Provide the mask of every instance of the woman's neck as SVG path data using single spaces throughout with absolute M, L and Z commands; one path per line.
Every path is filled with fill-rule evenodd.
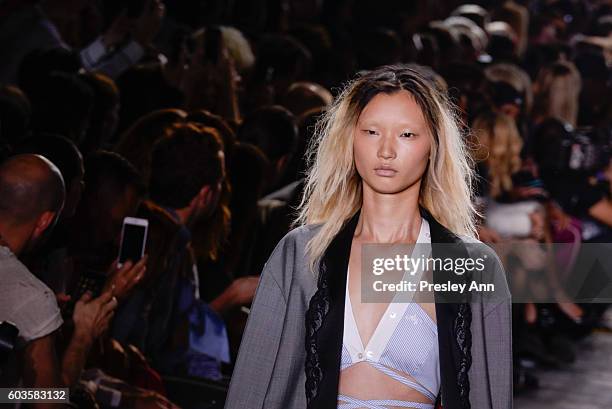
M 419 196 L 420 186 L 413 186 L 403 192 L 392 194 L 384 194 L 378 193 L 364 186 L 363 193 L 363 201 L 359 220 L 355 233 L 355 237 L 362 241 L 373 243 L 416 243 L 421 225 L 421 218 L 418 200 Z

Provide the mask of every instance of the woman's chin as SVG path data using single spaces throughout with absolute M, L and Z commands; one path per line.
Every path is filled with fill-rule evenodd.
M 402 183 L 398 180 L 394 180 L 391 178 L 380 178 L 381 180 L 374 183 L 366 183 L 367 187 L 373 192 L 378 194 L 389 195 L 400 194 L 411 188 L 416 183 Z

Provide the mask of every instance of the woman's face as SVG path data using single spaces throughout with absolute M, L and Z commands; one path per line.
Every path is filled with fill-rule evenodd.
M 356 168 L 364 183 L 364 188 L 369 188 L 378 193 L 385 194 L 392 194 L 401 192 L 413 187 L 420 188 L 420 182 L 427 167 L 431 143 L 431 135 L 422 112 L 420 108 L 408 91 L 403 90 L 392 94 L 379 93 L 368 103 L 360 115 L 355 129 L 353 150 Z

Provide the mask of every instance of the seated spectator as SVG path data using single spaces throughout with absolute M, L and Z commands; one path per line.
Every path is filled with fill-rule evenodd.
M 304 82 L 298 82 L 291 85 L 287 91 L 283 99 L 282 105 L 298 117 L 310 110 L 320 108 L 324 108 L 330 105 L 333 101 L 333 96 L 327 89 L 316 83 Z
M 236 134 L 235 130 L 238 126 L 238 123 L 227 120 L 220 116 L 205 110 L 199 110 L 190 112 L 185 121 L 188 122 L 194 122 L 204 126 L 213 128 L 218 131 L 223 143 L 225 159 L 225 165 L 229 172 L 232 165 L 233 148 L 236 142 Z
M 483 185 L 477 195 L 484 198 L 501 199 L 511 191 L 513 187 L 512 174 L 518 171 L 521 166 L 521 159 L 519 155 L 523 144 L 514 120 L 510 116 L 500 113 L 483 113 L 476 118 L 472 126 L 473 130 L 473 144 L 476 149 L 474 153 L 476 162 L 482 163 L 481 173 Z
M 569 161 L 567 153 L 568 142 L 572 140 L 572 130 L 565 124 L 557 119 L 549 118 L 541 123 L 535 130 L 533 137 L 533 156 L 540 170 L 540 174 L 551 195 L 561 206 L 565 212 L 581 220 L 582 224 L 582 236 L 584 241 L 603 242 L 610 242 L 612 235 L 612 201 L 610 197 L 610 181 L 612 181 L 612 166 L 610 165 L 609 154 L 603 154 L 600 163 L 593 169 L 589 171 L 572 169 L 566 161 Z
M 492 227 L 486 225 L 488 212 L 495 208 L 497 201 L 506 199 L 513 187 L 512 174 L 518 171 L 521 165 L 520 153 L 523 143 L 513 119 L 505 114 L 497 113 L 485 113 L 478 116 L 473 124 L 472 144 L 474 148 L 473 155 L 477 165 L 478 180 L 475 187 L 477 203 L 483 215 L 485 215 L 484 224 L 480 226 L 478 232 L 481 240 L 487 242 L 499 242 L 502 235 Z
M 80 146 L 82 153 L 85 156 L 99 149 L 108 149 L 118 125 L 119 105 L 119 91 L 113 80 L 103 74 L 95 73 L 89 73 L 80 78 L 89 85 L 93 93 L 93 104 L 90 117 L 90 125 Z
M 64 184 L 59 170 L 49 161 L 38 156 L 27 155 L 15 157 L 5 162 L 0 168 L 0 237 L 0 272 L 2 283 L 0 287 L 0 320 L 14 323 L 19 330 L 18 347 L 19 354 L 23 354 L 24 364 L 23 368 L 15 368 L 17 372 L 12 373 L 13 379 L 8 379 L 9 384 L 17 385 L 22 376 L 24 384 L 30 386 L 56 386 L 61 383 L 59 366 L 53 354 L 54 338 L 53 334 L 63 323 L 53 292 L 32 274 L 28 270 L 16 257 L 34 246 L 41 238 L 44 232 L 52 226 L 63 205 L 64 199 Z
M 278 106 L 270 106 L 259 109 L 245 119 L 238 131 L 238 138 L 239 142 L 251 143 L 262 150 L 270 162 L 270 167 L 267 172 L 265 192 L 268 193 L 281 187 L 278 184 L 290 159 L 296 148 L 298 133 L 295 117 L 285 108 Z
M 143 197 L 145 188 L 139 173 L 130 163 L 118 154 L 101 151 L 89 157 L 85 165 L 85 188 L 74 216 L 69 222 L 69 238 L 70 246 L 67 252 L 72 259 L 75 276 L 72 280 L 72 285 L 67 286 L 69 290 L 82 291 L 82 286 L 87 284 L 94 294 L 99 293 L 104 287 L 108 287 L 114 280 L 121 279 L 122 283 L 115 288 L 115 296 L 121 301 L 125 298 L 133 286 L 143 278 L 146 257 L 134 265 L 129 262 L 123 264 L 140 270 L 136 280 L 123 289 L 125 277 L 109 276 L 109 268 L 117 258 L 122 226 L 125 217 L 134 217 Z
M 136 347 L 155 363 L 160 356 L 167 335 L 168 325 L 174 301 L 177 276 L 175 272 L 177 266 L 175 265 L 176 251 L 180 241 L 180 227 L 165 210 L 147 199 L 142 203 L 136 216 L 148 220 L 149 225 L 147 234 L 146 251 L 149 256 L 147 262 L 147 274 L 142 281 L 141 285 L 135 288 L 126 304 L 119 312 L 112 328 L 111 333 L 114 339 L 125 345 L 132 345 Z
M 90 293 L 86 293 L 76 304 L 73 316 L 74 332 L 61 360 L 55 354 L 55 335 L 63 321 L 53 292 L 26 268 L 17 257 L 34 248 L 41 240 L 46 232 L 52 228 L 63 206 L 65 193 L 63 179 L 58 169 L 45 158 L 35 155 L 17 155 L 0 165 L 0 321 L 14 322 L 19 331 L 17 353 L 22 366 L 13 365 L 13 370 L 3 374 L 3 385 L 18 385 L 21 380 L 26 387 L 46 387 L 71 386 L 75 384 L 85 363 L 88 351 L 95 339 L 106 330 L 117 303 L 110 289 L 94 300 Z M 41 408 L 51 405 L 39 404 Z
M 496 109 L 515 120 L 517 120 L 523 110 L 524 102 L 523 96 L 521 94 L 514 86 L 504 81 L 499 81 L 489 84 L 489 90 L 492 101 Z
M 144 180 L 148 180 L 150 173 L 150 161 L 151 152 L 156 141 L 164 135 L 167 127 L 175 123 L 183 122 L 188 115 L 185 111 L 177 109 L 159 109 L 151 112 L 141 117 L 125 131 L 121 135 L 114 151 L 123 156 L 139 170 Z
M 494 21 L 486 25 L 486 31 L 490 38 L 487 51 L 495 63 L 513 63 L 517 62 L 518 54 L 518 45 L 519 39 L 517 34 L 510 25 L 502 21 Z
M 181 89 L 186 96 L 186 107 L 190 110 L 196 110 L 205 109 L 223 117 L 230 121 L 238 122 L 241 117 L 239 110 L 237 91 L 239 77 L 236 70 L 234 61 L 227 48 L 221 29 L 215 26 L 210 26 L 196 32 L 193 36 L 194 48 L 189 67 L 184 76 Z
M 84 167 L 82 155 L 76 145 L 70 140 L 60 135 L 48 134 L 37 134 L 25 140 L 15 147 L 15 153 L 25 154 L 26 153 L 37 154 L 49 159 L 52 163 L 58 167 L 63 177 L 66 186 L 66 200 L 64 206 L 60 215 L 60 219 L 68 219 L 72 217 L 80 200 L 83 188 Z
M 89 126 L 91 110 L 93 103 L 93 93 L 91 89 L 79 76 L 63 73 L 55 73 L 47 76 L 29 96 L 33 105 L 32 128 L 37 131 L 60 134 L 69 138 L 78 145 L 83 139 Z
M 312 109 L 307 111 L 296 119 L 298 126 L 298 140 L 296 146 L 295 152 L 292 156 L 285 170 L 279 185 L 283 188 L 296 182 L 303 179 L 308 166 L 307 150 L 310 145 L 312 136 L 315 132 L 317 123 L 325 113 L 326 107 Z M 301 199 L 295 198 L 287 198 L 288 202 L 298 201 Z M 300 191 L 298 195 L 302 196 Z M 270 195 L 274 195 L 273 191 Z
M 522 69 L 516 65 L 500 63 L 488 66 L 484 71 L 488 81 L 492 83 L 501 82 L 505 82 L 509 84 L 519 93 L 521 98 L 523 99 L 522 114 L 529 114 L 532 108 L 533 100 L 532 84 L 529 75 Z M 502 110 L 503 113 L 510 114 L 505 112 L 503 106 L 497 105 L 497 108 Z
M 452 16 L 444 20 L 444 24 L 449 27 L 456 37 L 461 48 L 461 56 L 462 60 L 472 62 L 486 60 L 489 56 L 485 54 L 485 52 L 488 41 L 486 33 L 478 25 L 468 18 L 459 16 Z
M 261 38 L 258 44 L 258 52 L 255 66 L 247 88 L 247 114 L 262 106 L 278 103 L 280 98 L 284 95 L 291 84 L 307 79 L 312 58 L 308 50 L 298 41 L 289 35 L 268 35 Z
M 432 21 L 427 26 L 425 32 L 432 35 L 435 39 L 439 52 L 440 66 L 431 67 L 438 71 L 439 71 L 450 62 L 459 62 L 461 49 L 459 43 L 459 38 L 455 35 L 455 31 L 450 28 L 443 21 Z
M 224 43 L 231 57 L 235 63 L 237 72 L 242 76 L 248 75 L 250 71 L 255 63 L 255 57 L 252 48 L 250 44 L 241 31 L 234 27 L 222 26 L 220 28 Z
M 433 34 L 428 32 L 424 32 L 420 33 L 415 33 L 411 38 L 408 46 L 413 54 L 412 60 L 417 64 L 430 67 L 435 70 L 442 68 L 440 63 L 441 57 L 438 45 L 437 40 Z
M 162 67 L 158 64 L 152 64 L 133 67 L 117 79 L 117 85 L 119 89 L 120 101 L 118 133 L 124 132 L 143 117 L 158 110 L 177 108 L 181 108 L 184 104 L 185 96 L 182 91 L 168 81 L 165 75 Z
M 222 190 L 221 185 L 225 174 L 224 170 L 222 144 L 216 130 L 188 123 L 174 126 L 166 138 L 159 140 L 153 152 L 150 191 L 151 200 L 165 209 L 180 227 L 179 241 L 174 262 L 176 288 L 167 285 L 166 293 L 176 294 L 169 327 L 158 335 L 167 341 L 164 351 L 159 358 L 159 366 L 167 371 L 217 379 L 221 377 L 219 363 L 230 359 L 224 329 L 216 330 L 218 335 L 215 340 L 211 329 L 197 335 L 194 342 L 203 342 L 205 337 L 209 337 L 209 345 L 192 345 L 196 329 L 192 326 L 204 324 L 204 320 L 211 325 L 224 327 L 215 314 L 222 314 L 236 306 L 244 305 L 252 300 L 258 280 L 252 277 L 247 277 L 236 280 L 208 306 L 200 302 L 200 288 L 194 251 L 191 245 L 192 228 L 200 220 L 205 220 L 215 213 Z
M 533 119 L 534 123 L 538 124 L 550 117 L 561 120 L 569 124 L 573 127 L 577 126 L 579 99 L 581 88 L 581 80 L 579 72 L 571 62 L 563 62 L 559 61 L 542 68 L 539 72 L 536 80 L 533 85 L 534 94 Z
M 539 72 L 542 68 L 553 64 L 558 61 L 565 61 L 569 59 L 569 54 L 570 49 L 564 45 L 559 43 L 534 45 L 536 44 L 530 44 L 525 54 L 523 65 L 524 68 L 529 75 L 532 81 L 536 79 Z
M 43 245 L 29 255 L 26 263 L 30 269 L 52 289 L 57 293 L 65 293 L 69 275 L 65 269 L 65 260 L 68 243 L 67 221 L 73 216 L 82 195 L 84 170 L 82 157 L 76 145 L 68 139 L 58 135 L 46 134 L 39 134 L 27 139 L 16 147 L 15 153 L 26 154 L 38 154 L 48 159 L 58 167 L 65 182 L 66 198 L 63 209 L 58 216 L 57 224 Z
M 514 1 L 511 0 L 505 1 L 495 9 L 493 11 L 492 16 L 492 20 L 497 21 L 504 21 L 510 25 L 517 36 L 517 51 L 518 55 L 523 55 L 527 47 L 529 20 L 529 12 L 526 7 Z

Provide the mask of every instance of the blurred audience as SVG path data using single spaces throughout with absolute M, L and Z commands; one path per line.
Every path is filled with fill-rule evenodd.
M 612 16 L 608 2 L 547 0 L 382 2 L 362 0 L 187 2 L 163 1 L 10 0 L 0 4 L 0 271 L 0 321 L 11 320 L 18 328 L 17 349 L 2 377 L 12 384 L 70 386 L 75 407 L 184 407 L 222 407 L 224 394 L 261 269 L 277 243 L 291 228 L 301 196 L 312 134 L 342 85 L 360 72 L 383 64 L 407 63 L 453 100 L 480 177 L 473 191 L 482 218 L 478 231 L 481 240 L 494 245 L 522 242 L 549 248 L 530 260 L 555 259 L 546 270 L 510 254 L 503 261 L 519 265 L 514 283 L 555 283 L 554 303 L 530 303 L 514 305 L 515 392 L 537 388 L 536 367 L 563 367 L 579 355 L 574 341 L 604 327 L 600 320 L 608 304 L 574 304 L 561 284 L 576 273 L 585 243 L 609 242 L 612 237 L 612 107 L 610 100 L 612 53 Z M 149 221 L 144 258 L 116 265 L 125 217 L 139 217 Z M 198 403 L 188 396 L 203 396 Z

